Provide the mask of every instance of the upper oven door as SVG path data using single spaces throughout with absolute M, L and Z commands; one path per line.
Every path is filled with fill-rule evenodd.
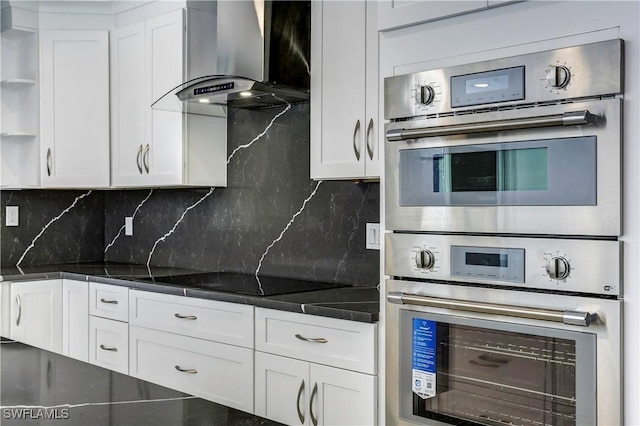
M 386 218 L 388 229 L 402 231 L 464 232 L 608 236 L 618 236 L 621 232 L 620 204 L 621 188 L 621 99 L 608 99 L 498 111 L 389 123 L 386 127 Z

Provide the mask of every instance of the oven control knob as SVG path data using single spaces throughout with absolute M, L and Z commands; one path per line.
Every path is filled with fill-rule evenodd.
M 432 103 L 435 97 L 435 92 L 432 86 L 428 85 L 420 85 L 418 92 L 418 103 L 424 105 L 428 105 Z
M 431 269 L 434 265 L 435 261 L 435 257 L 433 253 L 429 250 L 418 250 L 415 257 L 416 266 L 421 269 Z
M 557 66 L 551 66 L 547 72 L 546 81 L 550 87 L 560 89 L 566 87 L 569 83 L 571 76 L 569 68 L 565 66 L 559 65 Z
M 570 272 L 570 264 L 568 260 L 563 257 L 552 257 L 546 265 L 546 270 L 549 277 L 553 279 L 560 280 L 564 279 L 568 277 Z

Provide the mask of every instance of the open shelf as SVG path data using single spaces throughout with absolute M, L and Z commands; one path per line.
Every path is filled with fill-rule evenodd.
M 17 89 L 25 87 L 33 86 L 37 84 L 36 80 L 32 79 L 20 78 L 11 78 L 13 79 L 8 79 L 0 81 L 1 85 L 8 88 L 13 88 Z

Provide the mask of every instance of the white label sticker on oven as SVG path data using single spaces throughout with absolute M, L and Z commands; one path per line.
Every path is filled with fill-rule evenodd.
M 436 395 L 436 322 L 417 318 L 413 318 L 412 347 L 412 391 L 423 399 L 431 398 Z

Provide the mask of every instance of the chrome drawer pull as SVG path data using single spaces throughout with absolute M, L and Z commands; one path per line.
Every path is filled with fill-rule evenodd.
M 101 344 L 99 347 L 101 347 L 99 348 L 106 351 L 117 352 L 118 350 L 118 349 L 114 347 L 107 347 Z
M 176 318 L 192 320 L 196 320 L 197 318 L 197 316 L 193 315 L 182 315 L 177 313 L 174 315 Z
M 300 402 L 302 394 L 304 391 L 305 387 L 305 383 L 304 379 L 303 379 L 299 388 L 297 396 L 296 407 L 298 416 L 301 423 L 302 424 L 306 423 L 305 422 L 305 417 L 303 413 L 301 412 L 300 407 Z
M 117 304 L 120 303 L 116 300 L 107 300 L 101 297 L 100 302 L 107 304 Z
M 16 296 L 16 301 L 18 309 L 18 312 L 16 320 L 16 326 L 18 326 L 20 325 L 22 309 L 21 304 L 21 299 L 19 294 L 17 295 Z
M 313 402 L 316 395 L 318 391 L 318 387 L 317 383 L 314 383 L 314 386 L 311 394 L 309 406 L 310 410 L 310 416 L 313 426 L 317 426 L 318 424 L 318 419 L 314 416 L 313 411 Z
M 198 371 L 195 369 L 183 369 L 177 365 L 176 364 L 175 369 L 178 371 L 185 373 L 193 374 L 197 374 Z
M 328 343 L 328 340 L 324 338 L 308 338 L 303 336 L 299 334 L 295 334 L 295 337 L 301 340 L 309 342 L 322 343 Z
M 405 304 L 441 308 L 486 314 L 510 316 L 514 317 L 548 321 L 587 327 L 591 324 L 598 321 L 598 315 L 584 312 L 556 310 L 487 303 L 481 303 L 469 301 L 424 296 L 399 292 L 388 292 L 387 297 L 388 303 L 399 304 Z

